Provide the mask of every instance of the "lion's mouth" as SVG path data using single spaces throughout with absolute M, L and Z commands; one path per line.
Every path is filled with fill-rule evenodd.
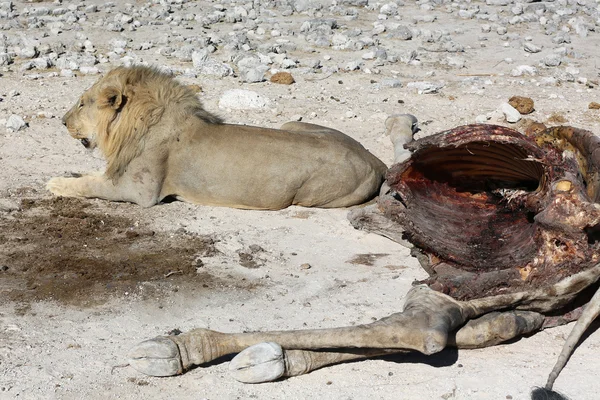
M 90 143 L 89 139 L 85 138 L 81 139 L 80 140 L 81 144 L 86 148 L 90 148 L 91 143 Z

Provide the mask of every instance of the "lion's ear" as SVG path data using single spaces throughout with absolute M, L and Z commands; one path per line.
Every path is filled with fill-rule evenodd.
M 122 106 L 124 98 L 122 93 L 120 89 L 116 87 L 112 86 L 111 87 L 107 87 L 103 89 L 100 95 L 99 100 L 99 105 L 102 107 L 109 107 L 113 109 L 118 109 Z

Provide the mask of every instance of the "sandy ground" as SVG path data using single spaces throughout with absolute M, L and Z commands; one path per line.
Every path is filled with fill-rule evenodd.
M 291 208 L 273 212 L 235 210 L 174 202 L 144 209 L 135 205 L 94 200 L 56 200 L 43 188 L 48 178 L 100 169 L 105 165 L 99 153 L 90 153 L 68 135 L 59 118 L 99 76 L 79 74 L 66 78 L 48 71 L 22 71 L 23 60 L 16 56 L 14 64 L 2 67 L 0 81 L 0 120 L 15 114 L 23 116 L 30 126 L 17 132 L 0 129 L 0 297 L 0 399 L 249 399 L 525 399 L 533 386 L 543 384 L 572 325 L 546 330 L 528 338 L 483 350 L 449 351 L 433 356 L 391 357 L 340 365 L 274 383 L 246 386 L 228 376 L 227 359 L 173 378 L 150 378 L 124 366 L 127 349 L 139 341 L 176 330 L 204 327 L 226 332 L 283 329 L 322 328 L 366 323 L 400 310 L 411 283 L 426 276 L 406 248 L 377 235 L 354 230 L 347 221 L 347 210 Z M 362 70 L 314 73 L 290 68 L 296 84 L 244 83 L 237 77 L 179 77 L 184 83 L 201 85 L 204 105 L 230 122 L 276 127 L 293 118 L 335 127 L 354 137 L 389 165 L 393 148 L 384 133 L 384 118 L 393 113 L 411 112 L 421 120 L 420 137 L 462 124 L 475 122 L 476 116 L 491 115 L 491 122 L 509 125 L 493 112 L 513 95 L 529 96 L 535 101 L 535 111 L 528 118 L 552 124 L 561 121 L 600 133 L 600 111 L 587 109 L 590 102 L 599 101 L 597 57 L 600 39 L 594 31 L 583 37 L 571 32 L 571 43 L 556 45 L 537 22 L 508 25 L 508 36 L 496 34 L 496 22 L 463 18 L 441 6 L 428 11 L 409 1 L 395 20 L 416 29 L 448 32 L 466 51 L 451 53 L 423 50 L 430 45 L 418 35 L 408 42 L 379 35 L 382 46 L 401 55 L 416 49 L 420 63 L 382 63 L 360 59 L 365 51 L 312 47 L 295 34 L 308 14 L 279 15 L 276 7 L 268 24 L 276 22 L 283 35 L 271 38 L 267 32 L 264 41 L 286 40 L 300 45 L 288 54 L 299 60 L 318 59 L 329 69 L 358 60 L 364 63 Z M 597 333 L 592 333 L 576 352 L 554 387 L 575 399 L 593 399 L 600 390 Z M 89 22 L 81 26 L 100 52 L 115 38 L 126 37 L 135 42 L 175 32 L 184 36 L 208 34 L 202 27 L 141 26 L 136 32 L 110 32 Z M 256 110 L 219 110 L 218 101 L 225 89 L 248 88 L 272 100 L 268 107 Z M 359 18 L 350 21 L 336 15 L 342 33 L 356 27 L 370 33 L 382 4 L 358 8 Z M 76 40 L 74 29 L 43 37 L 44 29 L 12 29 L 6 35 L 36 37 L 43 42 Z M 154 49 L 134 52 L 142 61 L 177 68 L 191 68 L 191 64 L 162 56 Z M 540 60 L 562 45 L 570 50 L 559 67 L 539 67 Z M 419 80 L 445 84 L 437 93 L 422 94 L 406 85 Z M 539 70 L 535 76 L 510 76 L 518 65 L 533 65 Z M 549 83 L 543 79 L 569 70 L 576 80 Z M 214 4 L 198 1 L 184 6 L 199 15 Z M 238 24 L 212 24 L 210 32 L 225 35 Z M 504 18 L 510 16 L 510 6 L 486 7 Z M 413 16 L 436 15 L 436 21 L 413 24 Z M 522 50 L 526 40 L 543 48 L 538 54 Z M 404 85 L 396 88 L 378 84 L 393 77 Z M 448 64 L 448 57 L 459 57 L 464 63 L 462 69 Z M 104 72 L 119 63 L 97 64 Z M 15 1 L 16 10 L 32 4 Z M 484 24 L 493 25 L 490 33 L 481 32 Z

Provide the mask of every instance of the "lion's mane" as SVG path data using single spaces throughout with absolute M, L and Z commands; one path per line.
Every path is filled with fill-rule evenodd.
M 131 161 L 142 153 L 149 135 L 156 134 L 163 135 L 168 139 L 169 132 L 151 132 L 150 128 L 158 124 L 167 112 L 174 121 L 183 121 L 193 116 L 211 124 L 219 124 L 223 121 L 217 116 L 206 111 L 192 90 L 176 81 L 173 76 L 151 67 L 141 66 L 120 67 L 111 71 L 97 83 L 99 91 L 98 104 L 100 111 L 97 122 L 97 142 L 107 161 L 106 175 L 114 180 L 121 176 Z

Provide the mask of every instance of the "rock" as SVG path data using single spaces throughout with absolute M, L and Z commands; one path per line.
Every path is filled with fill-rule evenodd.
M 387 36 L 390 38 L 404 40 L 410 40 L 413 38 L 413 34 L 412 30 L 408 27 L 403 25 L 400 25 L 395 29 L 389 32 Z
M 489 119 L 487 115 L 482 114 L 477 116 L 476 115 L 475 122 L 478 123 L 486 123 L 488 120 Z
M 529 114 L 534 111 L 534 103 L 532 99 L 527 97 L 518 96 L 514 96 L 509 99 L 509 104 L 519 112 L 520 114 L 524 115 Z
M 30 46 L 28 47 L 22 48 L 19 54 L 20 57 L 26 59 L 32 59 L 38 56 L 40 54 L 35 46 Z
M 244 82 L 250 83 L 254 83 L 261 82 L 265 80 L 265 74 L 269 68 L 269 67 L 265 65 L 261 65 L 256 67 L 247 69 L 240 70 L 240 76 Z
M 591 102 L 588 106 L 588 109 L 592 109 L 596 110 L 600 109 L 600 103 L 595 102 Z
M 417 82 L 411 82 L 407 84 L 407 88 L 412 89 L 417 89 L 418 94 L 426 94 L 437 93 L 440 89 L 444 87 L 444 83 L 435 83 L 424 81 Z
M 526 42 L 524 45 L 524 49 L 526 52 L 533 53 L 538 53 L 542 51 L 542 49 L 541 47 L 529 42 Z
M 100 72 L 100 71 L 97 67 L 83 66 L 78 70 L 83 74 L 88 75 L 92 75 L 99 74 Z
M 558 54 L 549 54 L 542 59 L 542 62 L 545 66 L 550 67 L 555 67 L 560 65 L 561 63 L 561 59 L 562 57 Z
M 400 88 L 404 85 L 402 83 L 399 79 L 391 78 L 385 78 L 387 79 L 383 79 L 379 85 L 381 87 Z
M 526 65 L 521 65 L 514 68 L 511 72 L 511 76 L 516 77 L 522 76 L 525 75 L 529 75 L 533 76 L 537 75 L 537 70 L 535 67 Z
M 504 114 L 506 121 L 510 123 L 514 123 L 518 122 L 521 118 L 521 115 L 518 110 L 517 110 L 512 106 L 508 103 L 503 103 L 499 108 L 500 111 Z
M 8 65 L 12 63 L 12 57 L 7 53 L 0 53 L 0 66 L 3 66 Z
M 280 84 L 290 85 L 296 82 L 295 81 L 295 80 L 291 74 L 287 72 L 278 72 L 274 74 L 270 77 L 270 82 Z
M 76 76 L 73 70 L 71 69 L 61 69 L 60 74 L 60 76 L 64 77 L 68 77 L 68 78 Z
M 27 123 L 19 116 L 15 114 L 12 114 L 8 119 L 6 123 L 6 127 L 8 131 L 16 132 L 23 129 L 27 127 Z
M 379 11 L 380 13 L 381 14 L 389 16 L 394 16 L 398 14 L 398 5 L 395 3 L 387 3 L 382 6 Z
M 219 101 L 219 108 L 226 109 L 235 109 L 239 110 L 250 109 L 257 109 L 264 108 L 269 105 L 270 101 L 266 98 L 253 91 L 238 89 L 232 89 L 224 92 Z
M 346 71 L 351 71 L 360 70 L 363 64 L 362 61 L 350 61 L 344 66 L 343 70 Z

